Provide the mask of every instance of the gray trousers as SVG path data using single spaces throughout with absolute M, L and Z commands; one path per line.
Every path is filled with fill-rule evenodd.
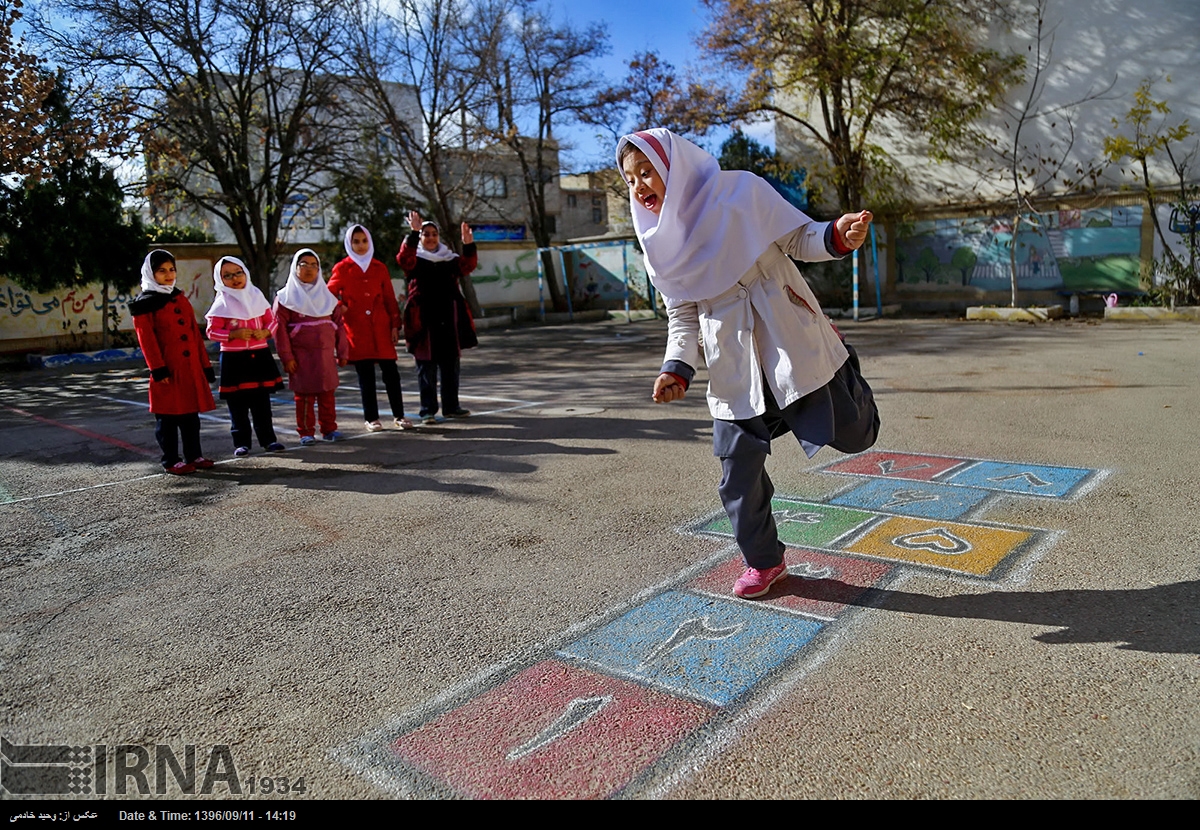
M 774 567 L 783 562 L 784 546 L 779 540 L 771 505 L 774 487 L 764 468 L 772 440 L 790 431 L 798 439 L 817 446 L 827 445 L 846 453 L 862 452 L 875 443 L 880 425 L 879 415 L 870 387 L 861 375 L 856 351 L 848 345 L 849 357 L 828 384 L 781 410 L 765 380 L 766 411 L 763 415 L 744 420 L 714 420 L 714 454 L 722 460 L 722 472 L 719 493 L 732 525 L 734 536 L 748 566 L 761 570 Z

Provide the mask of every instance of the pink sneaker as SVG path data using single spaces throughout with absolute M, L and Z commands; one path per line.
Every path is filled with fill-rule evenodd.
M 734 588 L 735 595 L 744 598 L 756 598 L 767 594 L 775 583 L 785 579 L 788 575 L 786 562 L 766 570 L 748 568 L 736 582 Z

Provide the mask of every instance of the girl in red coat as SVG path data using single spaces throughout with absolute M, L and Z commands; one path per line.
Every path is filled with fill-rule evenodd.
M 231 433 L 237 458 L 249 455 L 251 440 L 251 420 L 261 446 L 270 452 L 284 451 L 285 447 L 277 441 L 273 426 L 270 393 L 283 387 L 283 381 L 268 343 L 273 316 L 270 306 L 262 293 L 250 280 L 245 264 L 235 257 L 221 257 L 214 266 L 215 300 L 207 315 L 209 337 L 221 344 L 221 360 L 220 397 L 227 402 L 231 418 Z
M 295 397 L 297 424 L 301 445 L 314 445 L 317 419 L 313 417 L 315 404 L 323 439 L 332 442 L 341 437 L 337 429 L 335 409 L 335 392 L 339 384 L 338 367 L 347 365 L 349 349 L 338 301 L 328 289 L 323 279 L 317 254 L 309 249 L 302 249 L 294 255 L 287 283 L 276 295 L 273 309 L 275 317 L 272 329 L 280 359 L 289 375 L 289 385 Z
M 396 260 L 407 275 L 407 303 L 405 311 L 405 336 L 408 350 L 416 360 L 421 403 L 420 416 L 424 423 L 435 423 L 438 407 L 437 379 L 441 374 L 442 410 L 446 416 L 456 418 L 469 417 L 469 411 L 461 407 L 459 399 L 460 350 L 478 345 L 473 322 L 460 286 L 460 279 L 470 274 L 477 266 L 477 253 L 471 228 L 464 222 L 461 227 L 463 253 L 461 257 L 440 241 L 439 228 L 433 221 L 422 222 L 419 214 L 413 210 L 409 217 L 412 230 L 402 245 Z
M 344 323 L 349 342 L 349 361 L 354 364 L 358 376 L 366 428 L 372 432 L 381 430 L 375 384 L 375 364 L 379 365 L 396 426 L 402 430 L 412 427 L 412 422 L 405 417 L 395 344 L 398 340 L 403 321 L 386 266 L 373 257 L 374 249 L 370 233 L 362 225 L 351 225 L 346 232 L 343 243 L 348 256 L 334 265 L 328 287 L 341 302 Z
M 151 373 L 149 388 L 150 410 L 156 420 L 155 437 L 162 451 L 162 465 L 167 472 L 177 475 L 194 473 L 197 468 L 210 468 L 214 463 L 202 456 L 199 413 L 216 409 L 209 384 L 215 377 L 193 309 L 186 296 L 176 286 L 176 259 L 166 250 L 154 250 L 145 258 L 141 271 L 141 294 L 129 304 L 139 345 Z M 183 458 L 179 454 L 179 437 L 183 443 Z

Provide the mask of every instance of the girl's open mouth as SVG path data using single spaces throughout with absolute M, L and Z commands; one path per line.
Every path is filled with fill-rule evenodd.
M 656 194 L 651 193 L 643 197 L 643 203 L 647 210 L 653 211 L 658 200 Z

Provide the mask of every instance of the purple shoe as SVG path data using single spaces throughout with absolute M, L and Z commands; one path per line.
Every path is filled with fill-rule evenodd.
M 766 570 L 748 568 L 736 582 L 734 588 L 735 595 L 744 598 L 756 598 L 767 594 L 774 584 L 786 578 L 788 574 L 786 562 Z

